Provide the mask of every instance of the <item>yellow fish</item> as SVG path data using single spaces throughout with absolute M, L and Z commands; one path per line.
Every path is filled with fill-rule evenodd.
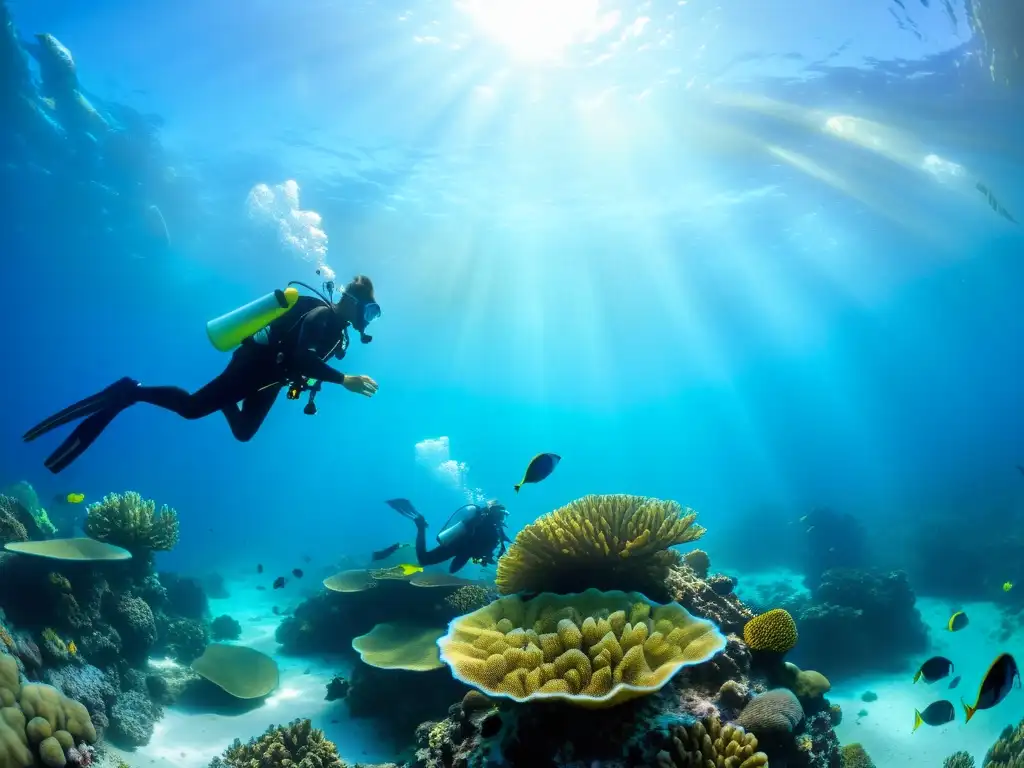
M 68 642 L 67 647 L 69 654 L 73 655 L 77 655 L 77 647 L 74 641 L 72 640 Z
M 68 493 L 65 498 L 68 503 L 74 504 L 78 504 L 83 502 L 85 498 L 85 495 L 80 493 Z
M 1002 586 L 1003 591 L 1006 592 L 1010 591 L 1013 587 L 1013 583 L 1009 581 L 1006 581 Z
M 418 573 L 423 572 L 424 568 L 418 565 L 412 564 L 398 564 L 397 568 L 401 569 L 403 575 L 408 576 Z

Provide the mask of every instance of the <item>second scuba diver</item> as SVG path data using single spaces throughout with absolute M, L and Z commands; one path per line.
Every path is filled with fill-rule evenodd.
M 328 296 L 298 296 L 294 288 L 268 296 L 281 304 L 281 308 L 271 313 L 272 321 L 261 326 L 260 315 L 249 312 L 241 334 L 245 334 L 227 347 L 240 342 L 224 372 L 194 393 L 172 386 L 143 386 L 132 378 L 124 377 L 100 392 L 75 403 L 30 429 L 22 438 L 27 442 L 72 421 L 84 419 L 44 464 L 55 475 L 67 467 L 91 445 L 118 414 L 130 406 L 142 402 L 166 409 L 190 420 L 203 418 L 219 411 L 223 413 L 236 440 L 249 441 L 260 428 L 282 388 L 289 386 L 289 399 L 296 399 L 301 391 L 311 391 L 306 413 L 316 413 L 313 399 L 321 381 L 341 385 L 349 391 L 369 397 L 378 391 L 378 384 L 368 376 L 343 374 L 325 361 L 343 358 L 349 345 L 348 326 L 359 332 L 362 343 L 372 341 L 365 328 L 381 314 L 370 278 L 359 275 L 343 288 L 337 302 L 333 302 L 333 283 L 324 284 Z
M 481 505 L 470 504 L 459 509 L 453 514 L 437 537 L 438 547 L 427 551 L 425 537 L 428 524 L 424 518 L 407 499 L 393 499 L 385 502 L 401 514 L 413 520 L 417 528 L 415 547 L 419 566 L 426 566 L 438 564 L 450 559 L 449 573 L 456 573 L 471 560 L 480 565 L 490 565 L 505 552 L 505 544 L 510 541 L 505 532 L 505 519 L 508 513 L 503 504 L 493 500 Z

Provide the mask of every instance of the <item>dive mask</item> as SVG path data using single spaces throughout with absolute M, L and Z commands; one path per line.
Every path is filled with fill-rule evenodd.
M 356 331 L 360 332 L 360 339 L 363 344 L 368 343 L 372 340 L 372 336 L 366 335 L 365 330 L 369 324 L 380 317 L 381 311 L 379 304 L 375 302 L 365 302 L 346 292 L 343 294 L 356 303 L 357 307 L 356 318 L 352 324 Z

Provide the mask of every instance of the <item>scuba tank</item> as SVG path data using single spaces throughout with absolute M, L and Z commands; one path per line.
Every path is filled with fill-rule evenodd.
M 247 338 L 253 335 L 290 310 L 295 304 L 300 296 L 296 288 L 290 286 L 283 290 L 276 290 L 239 308 L 208 322 L 206 328 L 209 339 L 215 348 L 224 352 L 229 351 L 241 344 Z
M 471 524 L 479 513 L 479 507 L 474 504 L 467 504 L 455 511 L 441 529 L 436 538 L 438 543 L 442 545 L 448 545 L 468 534 L 470 530 Z

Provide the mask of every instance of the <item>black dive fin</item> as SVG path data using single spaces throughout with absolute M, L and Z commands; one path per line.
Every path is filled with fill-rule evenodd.
M 129 381 L 134 388 L 138 383 L 129 378 L 125 377 L 92 396 L 83 399 L 44 420 L 23 434 L 23 441 L 30 442 L 52 430 L 76 420 L 85 418 L 109 406 L 114 395 L 118 395 L 127 390 Z

